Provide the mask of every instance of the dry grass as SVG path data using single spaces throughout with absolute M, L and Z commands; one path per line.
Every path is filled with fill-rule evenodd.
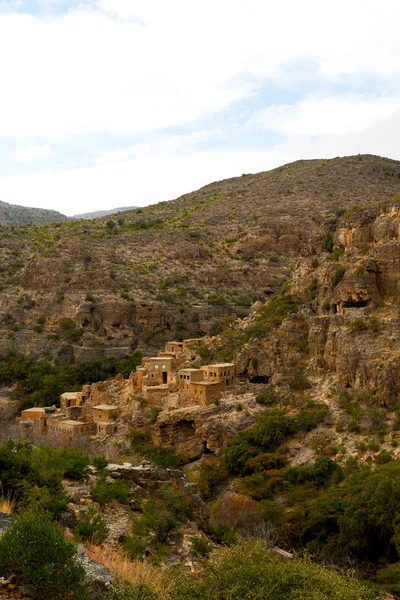
M 0 513 L 12 514 L 14 512 L 15 506 L 15 499 L 9 494 L 8 493 L 7 497 L 3 496 L 0 496 Z
M 170 592 L 172 591 L 173 581 L 171 573 L 151 564 L 147 561 L 133 561 L 124 553 L 93 545 L 89 541 L 86 545 L 86 553 L 92 559 L 102 563 L 116 576 L 133 583 L 141 582 L 150 585 L 161 600 L 169 600 L 171 597 Z

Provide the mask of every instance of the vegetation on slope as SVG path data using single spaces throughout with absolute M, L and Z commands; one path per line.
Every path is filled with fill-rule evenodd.
M 107 323 L 104 331 L 101 304 L 106 300 L 137 307 L 144 305 L 157 306 L 163 317 L 156 323 L 133 322 L 125 329 L 141 342 L 158 346 L 165 337 L 193 336 L 218 328 L 221 318 L 231 315 L 243 315 L 256 299 L 265 301 L 272 292 L 276 293 L 291 276 L 300 252 L 309 248 L 310 243 L 321 249 L 337 219 L 353 206 L 370 207 L 386 202 L 395 202 L 400 193 L 399 163 L 378 157 L 360 156 L 321 161 L 300 161 L 269 172 L 218 182 L 175 200 L 131 211 L 113 219 L 51 224 L 42 227 L 26 226 L 2 229 L 0 252 L 1 265 L 0 284 L 3 294 L 3 309 L 0 315 L 0 338 L 7 348 L 24 346 L 29 335 L 39 350 L 45 346 L 54 354 L 65 341 L 65 334 L 58 325 L 60 307 L 67 298 L 78 306 L 88 297 L 94 298 L 90 313 L 95 316 L 83 327 L 77 316 L 75 325 L 80 338 L 72 341 L 77 344 L 100 347 L 101 343 L 114 338 L 120 330 Z M 31 304 L 17 301 L 24 295 L 31 300 Z
M 109 379 L 121 372 L 126 378 L 141 362 L 141 353 L 137 351 L 125 359 L 105 359 L 71 364 L 63 362 L 52 362 L 44 360 L 36 360 L 17 354 L 10 354 L 0 356 L 0 385 L 8 385 L 12 384 L 16 386 L 11 395 L 18 400 L 20 409 L 26 408 L 30 406 L 50 406 L 59 404 L 60 395 L 66 391 L 77 391 L 85 384 Z

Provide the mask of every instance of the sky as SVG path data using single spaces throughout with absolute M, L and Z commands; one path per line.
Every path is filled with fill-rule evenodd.
M 303 158 L 322 158 L 367 153 L 400 159 L 400 2 L 396 0 L 317 0 L 85 0 L 0 0 L 0 201 L 35 207 L 51 208 L 68 215 L 122 206 L 140 206 L 171 199 L 219 179 L 263 171 Z

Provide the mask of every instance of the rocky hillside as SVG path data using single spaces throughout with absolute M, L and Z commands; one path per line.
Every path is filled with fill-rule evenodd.
M 113 215 L 122 212 L 124 212 L 136 209 L 138 207 L 133 206 L 129 207 L 122 207 L 106 210 L 102 210 L 74 215 L 72 218 L 79 220 L 89 220 L 102 217 Z
M 52 210 L 33 208 L 10 204 L 0 201 L 0 225 L 42 225 L 50 223 L 68 221 L 68 217 L 56 211 Z
M 84 360 L 106 356 L 124 356 L 138 345 L 158 347 L 167 338 L 219 333 L 232 319 L 245 317 L 255 300 L 264 302 L 291 280 L 309 306 L 310 316 L 317 312 L 321 322 L 330 323 L 349 301 L 343 287 L 363 284 L 360 303 L 385 302 L 396 297 L 395 270 L 397 236 L 396 209 L 400 195 L 400 162 L 372 156 L 357 156 L 330 160 L 299 161 L 268 172 L 217 182 L 175 200 L 132 211 L 112 220 L 108 217 L 87 222 L 56 223 L 43 226 L 2 227 L 1 253 L 0 351 L 16 350 L 35 355 L 57 355 Z M 331 286 L 332 272 L 348 260 L 353 267 L 359 259 L 359 273 L 348 267 L 342 286 Z M 321 262 L 321 268 L 311 266 L 313 259 Z

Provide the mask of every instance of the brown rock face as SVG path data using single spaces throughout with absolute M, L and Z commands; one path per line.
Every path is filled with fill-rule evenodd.
M 257 415 L 264 409 L 256 404 L 252 394 L 235 399 L 237 401 L 222 400 L 220 406 L 194 406 L 160 414 L 155 424 L 150 428 L 151 441 L 156 444 L 173 446 L 181 463 L 185 464 L 199 458 L 205 453 L 221 454 L 228 440 L 232 438 L 237 432 L 252 425 Z M 243 406 L 243 410 L 238 413 L 236 404 L 239 400 Z
M 182 338 L 220 331 L 228 316 L 244 318 L 255 299 L 264 302 L 287 281 L 297 277 L 299 260 L 319 253 L 326 237 L 332 233 L 336 246 L 344 245 L 359 257 L 362 244 L 374 245 L 375 271 L 366 269 L 364 280 L 358 276 L 357 288 L 346 274 L 334 295 L 330 287 L 331 270 L 326 269 L 326 279 L 319 278 L 318 295 L 321 305 L 329 300 L 341 308 L 348 302 L 363 303 L 396 296 L 399 267 L 395 252 L 389 246 L 398 242 L 399 227 L 396 210 L 389 203 L 400 193 L 400 163 L 371 156 L 362 156 L 324 161 L 300 161 L 266 173 L 236 178 L 212 184 L 176 200 L 124 213 L 124 220 L 110 231 L 106 224 L 109 217 L 88 222 L 56 223 L 40 228 L 4 228 L 0 246 L 1 273 L 0 326 L 0 351 L 16 350 L 31 354 L 56 356 L 66 341 L 60 329 L 63 319 L 72 319 L 76 327 L 84 329 L 81 337 L 69 344 L 75 358 L 122 355 L 135 346 L 158 348 L 164 339 Z M 361 207 L 345 218 L 335 227 L 336 216 L 355 205 Z M 388 202 L 389 209 L 383 212 L 377 203 Z M 268 360 L 260 353 L 259 364 L 266 365 Z M 38 319 L 46 321 L 37 327 Z

